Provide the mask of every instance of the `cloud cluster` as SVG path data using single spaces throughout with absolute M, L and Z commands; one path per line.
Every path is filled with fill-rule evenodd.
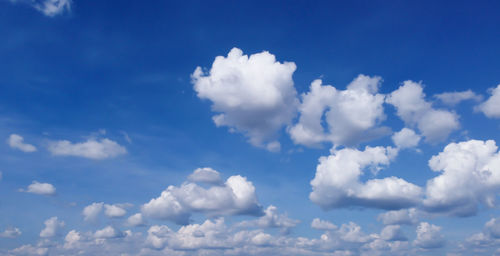
M 407 80 L 399 88 L 387 96 L 386 102 L 392 105 L 396 108 L 398 116 L 410 127 L 416 127 L 425 138 L 426 142 L 440 142 L 445 140 L 451 132 L 459 128 L 458 114 L 446 110 L 433 108 L 431 103 L 425 100 L 422 84 Z
M 331 142 L 335 145 L 345 145 L 352 146 L 364 141 L 389 133 L 388 128 L 375 128 L 385 117 L 383 107 L 384 99 L 384 95 L 378 93 L 378 89 L 381 81 L 381 77 L 372 77 L 360 75 L 349 84 L 345 90 L 339 90 L 330 85 L 323 85 L 321 80 L 316 80 L 311 84 L 309 92 L 302 94 L 302 101 L 299 108 L 300 116 L 298 123 L 289 129 L 290 136 L 295 143 L 310 146 L 317 146 L 323 142 Z M 327 128 L 322 124 L 326 122 Z
M 162 192 L 160 196 L 152 199 L 141 207 L 142 212 L 145 216 L 153 218 L 170 220 L 182 224 L 187 224 L 192 213 L 198 212 L 206 214 L 210 216 L 231 215 L 262 215 L 262 208 L 258 202 L 253 184 L 244 177 L 237 175 L 229 177 L 222 185 L 213 185 L 208 188 L 204 187 L 192 182 L 187 182 L 178 187 L 174 186 L 170 186 Z M 196 171 L 189 177 L 197 177 L 200 173 Z
M 382 147 L 367 147 L 362 151 L 350 148 L 346 148 L 339 150 L 334 150 L 330 156 L 320 158 L 314 179 L 311 181 L 312 191 L 309 198 L 315 203 L 326 209 L 354 206 L 358 206 L 371 207 L 385 209 L 400 209 L 416 205 L 419 201 L 422 193 L 422 189 L 415 185 L 397 177 L 389 177 L 381 179 L 371 179 L 364 182 L 360 182 L 360 176 L 369 168 L 375 173 L 384 166 L 388 165 L 396 153 L 394 149 L 390 147 L 386 148 Z
M 440 175 L 428 181 L 426 191 L 426 197 L 424 201 L 424 205 L 428 211 L 445 213 L 453 215 L 464 216 L 469 216 L 476 213 L 478 205 L 482 204 L 489 207 L 494 207 L 496 196 L 500 190 L 500 154 L 495 142 L 491 140 L 486 141 L 474 140 L 470 140 L 458 143 L 451 143 L 445 147 L 443 151 L 429 159 L 429 166 L 433 171 L 441 173 Z
M 217 126 L 226 126 L 235 131 L 243 133 L 247 136 L 252 145 L 265 147 L 271 151 L 279 151 L 280 145 L 276 139 L 278 131 L 290 123 L 292 119 L 296 114 L 296 109 L 298 102 L 292 76 L 296 68 L 295 64 L 291 62 L 280 63 L 276 60 L 275 56 L 266 51 L 248 56 L 243 54 L 239 48 L 233 48 L 226 57 L 222 56 L 216 57 L 209 71 L 205 72 L 198 66 L 192 75 L 192 82 L 199 98 L 211 100 L 213 111 L 219 113 L 212 118 Z

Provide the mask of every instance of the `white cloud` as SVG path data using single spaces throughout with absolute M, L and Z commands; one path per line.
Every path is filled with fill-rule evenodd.
M 386 102 L 395 106 L 397 110 L 397 114 L 409 127 L 417 127 L 427 142 L 439 142 L 445 140 L 451 132 L 459 128 L 458 114 L 440 109 L 434 109 L 431 103 L 425 100 L 422 84 L 407 80 L 399 88 L 387 96 Z
M 69 249 L 73 248 L 79 245 L 80 239 L 81 241 L 81 237 L 80 233 L 75 230 L 70 230 L 65 237 L 64 242 L 65 240 L 64 248 Z
M 37 181 L 33 181 L 32 184 L 30 184 L 26 190 L 20 189 L 20 191 L 28 193 L 51 196 L 51 195 L 55 195 L 56 191 L 56 189 L 52 184 L 46 183 L 41 183 Z
M 385 225 L 412 225 L 417 223 L 418 221 L 418 213 L 416 209 L 415 208 L 411 208 L 409 209 L 403 209 L 392 211 L 388 211 L 384 213 L 378 215 L 377 219 L 383 223 Z
M 239 226 L 248 227 L 272 228 L 280 228 L 286 234 L 289 230 L 289 229 L 294 227 L 301 221 L 291 219 L 285 214 L 279 214 L 276 206 L 270 205 L 264 211 L 264 215 L 256 220 L 252 221 L 245 221 L 239 224 Z
M 53 217 L 48 219 L 43 223 L 45 224 L 45 228 L 40 232 L 40 237 L 44 238 L 48 238 L 56 236 L 59 232 L 65 225 L 64 221 L 59 221 L 57 217 Z
M 127 153 L 126 148 L 113 141 L 106 138 L 102 139 L 92 139 L 87 140 L 86 142 L 77 143 L 73 143 L 69 141 L 65 140 L 58 141 L 54 141 L 50 143 L 48 149 L 53 155 L 60 156 L 75 156 L 93 159 L 102 159 L 115 157 Z
M 380 237 L 385 240 L 388 241 L 407 241 L 408 239 L 404 234 L 402 231 L 400 226 L 398 225 L 388 225 L 383 228 L 380 234 Z
M 334 224 L 328 221 L 322 220 L 318 218 L 315 218 L 311 223 L 311 227 L 318 230 L 333 230 L 337 229 L 337 226 Z
M 114 205 L 105 204 L 104 206 L 105 210 L 105 215 L 112 218 L 116 218 L 125 216 L 127 212 L 121 205 L 114 204 Z
M 124 236 L 124 234 L 120 231 L 111 226 L 108 226 L 100 230 L 98 230 L 94 233 L 94 237 L 98 239 L 108 239 L 120 237 Z
M 315 203 L 326 209 L 353 206 L 360 206 L 387 209 L 397 209 L 409 207 L 415 205 L 419 202 L 421 194 L 421 188 L 402 179 L 395 177 L 389 177 L 381 179 L 371 179 L 363 183 L 359 180 L 367 167 L 376 172 L 389 163 L 395 153 L 393 148 L 375 147 L 371 147 L 367 146 L 363 152 L 356 149 L 346 148 L 339 150 L 334 150 L 329 157 L 320 157 L 315 176 L 311 183 L 313 190 L 310 195 L 310 199 Z
M 49 17 L 53 17 L 61 14 L 65 12 L 70 12 L 71 10 L 72 0 L 9 0 L 14 3 L 18 2 L 30 5 L 31 6 L 45 15 Z
M 223 185 L 206 188 L 200 186 L 194 183 L 183 183 L 180 187 L 170 186 L 161 193 L 160 197 L 151 199 L 152 200 L 142 206 L 142 213 L 147 216 L 154 218 L 171 220 L 177 223 L 184 224 L 188 223 L 191 213 L 196 212 L 204 213 L 212 216 L 227 215 L 262 215 L 262 209 L 258 202 L 253 184 L 244 177 L 237 175 L 229 177 Z
M 381 78 L 360 75 L 347 86 L 346 90 L 339 90 L 332 86 L 328 85 L 322 85 L 322 80 L 316 80 L 312 82 L 309 93 L 302 94 L 302 102 L 299 108 L 300 114 L 299 122 L 289 129 L 292 140 L 297 144 L 309 146 L 317 146 L 323 142 L 332 142 L 335 146 L 342 145 L 355 145 L 363 141 L 369 140 L 387 133 L 389 128 L 382 127 L 375 128 L 379 122 L 385 119 L 383 107 L 384 99 L 384 95 L 378 93 L 378 88 L 380 84 Z M 327 128 L 322 125 L 326 120 Z
M 419 143 L 421 138 L 421 136 L 417 134 L 411 129 L 407 128 L 404 128 L 400 131 L 395 133 L 392 137 L 392 141 L 393 141 L 397 148 L 401 149 L 410 148 L 416 147 Z
M 141 226 L 145 225 L 145 221 L 141 213 L 137 213 L 133 215 L 132 215 L 127 219 L 126 224 L 126 225 L 131 226 Z
M 188 180 L 192 182 L 202 183 L 206 183 L 216 185 L 223 184 L 223 182 L 220 176 L 220 173 L 216 171 L 211 168 L 197 168 L 193 173 L 188 176 Z
M 6 228 L 3 232 L 0 233 L 0 238 L 15 238 L 21 235 L 22 233 L 19 228 L 15 227 L 8 227 L 10 228 Z
M 426 195 L 424 202 L 427 211 L 447 213 L 452 215 L 465 216 L 476 214 L 478 205 L 481 204 L 492 208 L 495 204 L 496 193 L 500 192 L 500 155 L 497 147 L 494 141 L 490 140 L 486 141 L 472 140 L 463 142 L 448 144 L 441 153 L 432 157 L 429 161 L 429 165 L 432 170 L 441 174 L 427 182 Z
M 499 85 L 495 88 L 491 88 L 490 91 L 491 95 L 487 100 L 476 107 L 475 109 L 484 113 L 487 117 L 492 118 L 500 118 L 500 85 Z
M 454 106 L 461 102 L 466 100 L 481 101 L 482 97 L 478 95 L 469 89 L 469 90 L 458 92 L 447 92 L 439 94 L 434 95 L 434 98 L 435 97 L 445 104 L 450 106 Z
M 216 57 L 209 72 L 204 72 L 198 66 L 191 76 L 195 91 L 200 99 L 209 99 L 212 103 L 212 111 L 219 113 L 212 118 L 217 126 L 226 126 L 247 136 L 253 145 L 267 148 L 272 151 L 279 149 L 276 139 L 278 131 L 290 123 L 295 114 L 298 103 L 292 77 L 296 67 L 293 62 L 287 62 L 281 63 L 276 60 L 275 56 L 266 51 L 248 56 L 243 54 L 239 48 L 233 48 L 226 57 L 220 56 Z
M 425 222 L 421 222 L 416 230 L 417 236 L 413 243 L 416 246 L 426 249 L 430 249 L 443 247 L 445 243 L 445 240 L 443 236 L 440 232 L 441 231 L 441 227 Z
M 84 220 L 87 221 L 93 221 L 97 220 L 98 216 L 102 210 L 104 203 L 100 202 L 101 203 L 92 203 L 92 204 L 85 207 L 82 213 L 84 216 Z
M 34 146 L 30 144 L 24 143 L 24 138 L 21 136 L 17 134 L 11 134 L 8 139 L 7 142 L 8 145 L 12 148 L 20 150 L 28 153 L 37 151 L 37 148 Z
M 8 251 L 14 255 L 24 255 L 22 256 L 35 255 L 42 256 L 47 255 L 48 251 L 48 248 L 29 245 L 23 245 L 21 246 L 10 251 Z

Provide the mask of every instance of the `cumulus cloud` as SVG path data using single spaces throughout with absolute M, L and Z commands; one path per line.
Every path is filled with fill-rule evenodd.
M 439 142 L 445 140 L 451 132 L 458 129 L 459 127 L 458 115 L 452 112 L 440 109 L 434 109 L 431 103 L 425 100 L 422 84 L 407 80 L 401 86 L 386 97 L 386 102 L 393 105 L 397 109 L 397 114 L 408 126 L 418 128 L 420 132 L 425 138 L 426 142 Z
M 490 91 L 491 96 L 484 102 L 479 105 L 474 109 L 481 112 L 485 115 L 490 118 L 500 118 L 500 85 L 499 85 L 495 88 L 491 88 Z
M 328 221 L 322 220 L 318 218 L 315 218 L 311 223 L 311 227 L 318 230 L 333 230 L 337 229 L 337 226 L 334 224 Z
M 252 221 L 245 221 L 239 224 L 239 226 L 248 227 L 272 228 L 280 228 L 286 234 L 289 230 L 289 229 L 294 227 L 301 221 L 291 219 L 285 214 L 279 214 L 276 206 L 270 205 L 264 211 L 264 215 L 256 220 Z
M 102 202 L 98 203 L 93 203 L 90 205 L 86 206 L 83 210 L 82 214 L 84 215 L 84 220 L 87 221 L 93 221 L 97 220 L 98 216 L 102 210 L 103 208 L 104 203 Z
M 15 227 L 8 227 L 10 228 L 6 228 L 3 232 L 0 233 L 0 238 L 15 238 L 21 235 L 22 233 L 19 228 Z
M 495 142 L 491 140 L 486 141 L 474 140 L 470 140 L 458 143 L 451 143 L 446 146 L 442 152 L 432 157 L 429 161 L 429 165 L 432 170 L 440 173 L 440 175 L 428 181 L 427 184 L 424 205 L 428 211 L 445 213 L 453 215 L 464 216 L 474 215 L 477 211 L 478 204 L 482 204 L 494 208 L 496 196 L 500 190 L 500 155 Z
M 262 209 L 258 202 L 253 184 L 244 177 L 237 175 L 228 178 L 223 185 L 213 186 L 206 188 L 200 186 L 194 183 L 187 182 L 182 184 L 180 187 L 170 186 L 162 192 L 160 196 L 152 199 L 141 207 L 142 213 L 146 216 L 154 218 L 170 220 L 180 224 L 188 224 L 191 213 L 196 212 L 204 213 L 211 216 L 230 215 L 262 215 Z
M 421 137 L 421 136 L 417 134 L 411 129 L 407 128 L 403 128 L 401 131 L 397 132 L 392 136 L 392 140 L 396 147 L 400 149 L 411 148 L 415 147 L 419 144 Z
M 333 150 L 332 155 L 320 158 L 319 163 L 317 167 L 315 176 L 311 183 L 313 190 L 310 195 L 310 199 L 315 203 L 326 209 L 354 206 L 359 206 L 386 209 L 397 209 L 409 207 L 417 204 L 422 193 L 421 188 L 402 179 L 395 177 L 389 177 L 381 179 L 371 179 L 363 183 L 360 181 L 360 177 L 368 167 L 375 173 L 384 166 L 388 165 L 395 153 L 393 148 L 375 147 L 371 147 L 367 146 L 364 151 L 350 148 L 346 148 L 339 150 Z
M 385 127 L 376 127 L 385 117 L 383 107 L 384 99 L 384 95 L 378 93 L 378 89 L 381 81 L 381 77 L 372 77 L 360 75 L 347 86 L 346 90 L 339 90 L 330 85 L 322 85 L 322 81 L 318 79 L 311 83 L 309 92 L 302 94 L 302 101 L 299 109 L 300 115 L 299 122 L 289 129 L 290 136 L 295 143 L 310 146 L 317 146 L 323 142 L 331 142 L 335 145 L 346 145 L 351 146 L 359 143 L 388 133 L 389 129 Z M 326 122 L 327 128 L 322 124 Z
M 57 217 L 53 217 L 48 219 L 43 223 L 45 224 L 45 228 L 40 232 L 40 237 L 44 238 L 48 238 L 56 236 L 65 225 L 64 221 L 59 221 Z
M 102 159 L 115 157 L 127 153 L 126 148 L 111 140 L 106 138 L 102 139 L 97 139 L 91 138 L 84 142 L 78 143 L 73 143 L 69 141 L 65 140 L 55 141 L 49 143 L 48 149 L 53 155 L 58 156 L 75 156 L 87 158 L 92 159 Z
M 24 143 L 24 138 L 21 136 L 17 134 L 11 134 L 8 139 L 7 142 L 8 145 L 12 148 L 20 150 L 28 153 L 37 151 L 37 148 L 34 146 L 30 144 Z
M 128 219 L 127 218 L 126 225 L 131 226 L 142 226 L 146 224 L 144 219 L 141 213 L 137 213 L 133 215 L 131 215 Z
M 412 225 L 417 223 L 418 221 L 418 214 L 419 216 L 417 209 L 413 208 L 409 208 L 411 209 L 403 209 L 385 212 L 378 215 L 377 219 L 383 223 L 385 225 Z
M 44 14 L 45 16 L 52 17 L 59 15 L 65 12 L 70 12 L 71 10 L 72 0 L 10 0 L 11 2 L 16 3 L 20 3 L 27 4 Z
M 401 226 L 397 225 L 388 225 L 383 228 L 380 234 L 380 237 L 385 240 L 388 241 L 407 241 L 408 239 L 404 234 L 401 229 Z
M 436 98 L 445 104 L 450 106 L 454 106 L 461 102 L 466 100 L 481 101 L 482 97 L 478 95 L 469 89 L 469 90 L 458 92 L 447 92 L 439 94 L 434 95 Z
M 64 242 L 65 240 L 64 248 L 69 249 L 73 248 L 79 245 L 80 239 L 81 241 L 81 237 L 80 233 L 75 230 L 70 230 L 65 237 Z
M 27 189 L 20 189 L 21 192 L 31 193 L 35 194 L 51 196 L 56 194 L 56 189 L 52 184 L 46 183 L 41 183 L 37 181 L 33 181 L 32 184 L 29 185 Z
M 104 205 L 105 211 L 105 215 L 109 217 L 114 218 L 123 217 L 128 212 L 120 205 L 115 204 L 113 205 L 106 204 Z
M 122 237 L 124 234 L 122 232 L 115 228 L 111 226 L 106 226 L 106 227 L 100 230 L 98 230 L 94 233 L 94 237 L 98 239 L 109 239 L 113 238 Z
M 425 222 L 421 222 L 418 226 L 416 230 L 417 236 L 413 243 L 416 246 L 421 248 L 428 249 L 440 248 L 444 246 L 445 242 L 444 236 L 440 233 L 441 227 Z
M 223 182 L 220 176 L 220 173 L 216 171 L 211 168 L 197 168 L 193 173 L 188 176 L 188 180 L 192 182 L 200 183 L 204 183 L 216 185 L 222 184 Z
M 296 68 L 294 62 L 287 62 L 281 63 L 277 61 L 274 55 L 266 51 L 248 56 L 243 54 L 242 50 L 234 47 L 226 57 L 222 56 L 216 57 L 209 72 L 205 72 L 198 66 L 191 76 L 194 89 L 200 99 L 209 99 L 212 103 L 212 110 L 220 114 L 214 115 L 213 120 L 217 126 L 226 126 L 235 131 L 245 134 L 248 138 L 250 143 L 256 146 L 264 147 L 272 151 L 280 150 L 279 142 L 275 140 L 280 129 L 289 124 L 296 113 L 298 102 L 292 76 Z

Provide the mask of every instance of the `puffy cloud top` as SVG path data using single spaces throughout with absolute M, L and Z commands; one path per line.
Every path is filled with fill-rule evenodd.
M 245 134 L 253 145 L 266 147 L 275 151 L 279 149 L 278 142 L 274 141 L 277 131 L 289 123 L 295 115 L 298 102 L 292 76 L 296 68 L 295 64 L 291 62 L 280 63 L 276 60 L 275 56 L 266 51 L 248 56 L 243 54 L 239 48 L 233 48 L 226 57 L 222 56 L 216 57 L 209 72 L 205 73 L 198 66 L 192 75 L 192 82 L 199 98 L 211 100 L 212 104 L 212 110 L 219 113 L 212 118 L 217 126 L 225 126 Z
M 41 183 L 37 181 L 33 181 L 32 184 L 30 184 L 26 190 L 20 190 L 29 193 L 37 194 L 42 195 L 46 195 L 50 196 L 51 195 L 55 195 L 56 191 L 56 189 L 52 184 L 46 183 Z
M 476 110 L 478 110 L 485 114 L 487 117 L 492 118 L 500 118 L 500 86 L 499 84 L 496 88 L 492 88 L 491 91 L 491 96 L 484 102 L 478 106 L 477 106 Z
M 24 143 L 24 138 L 21 136 L 17 134 L 11 134 L 8 139 L 7 142 L 8 145 L 12 148 L 20 150 L 28 153 L 37 151 L 37 148 L 34 146 L 30 144 Z
M 48 149 L 53 155 L 58 156 L 75 156 L 93 159 L 102 159 L 115 157 L 119 155 L 126 154 L 126 148 L 111 140 L 106 138 L 102 139 L 90 139 L 84 142 L 78 143 L 73 143 L 67 140 L 55 141 L 50 143 Z

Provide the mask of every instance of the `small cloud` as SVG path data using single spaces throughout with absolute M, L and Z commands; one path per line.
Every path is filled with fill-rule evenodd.
M 51 196 L 56 194 L 56 189 L 52 184 L 46 183 L 41 183 L 37 181 L 33 181 L 32 184 L 30 184 L 26 190 L 22 189 L 19 190 L 22 192 L 31 193 L 35 194 Z
M 24 138 L 21 136 L 17 134 L 11 134 L 8 139 L 7 142 L 8 145 L 12 148 L 20 150 L 28 153 L 37 151 L 37 148 L 34 146 L 30 144 L 24 143 Z
M 28 5 L 44 14 L 45 16 L 52 17 L 59 15 L 65 12 L 70 12 L 71 10 L 72 0 L 9 0 L 13 3 L 20 3 Z
M 4 230 L 4 231 L 0 233 L 0 238 L 15 238 L 21 235 L 23 233 L 18 229 L 20 228 L 14 227 L 10 227 Z
M 48 149 L 53 155 L 58 156 L 75 156 L 87 158 L 92 159 L 103 159 L 115 157 L 127 153 L 126 148 L 120 145 L 116 142 L 106 138 L 100 139 L 91 138 L 86 141 L 78 143 L 73 143 L 67 140 L 54 141 L 49 143 Z

